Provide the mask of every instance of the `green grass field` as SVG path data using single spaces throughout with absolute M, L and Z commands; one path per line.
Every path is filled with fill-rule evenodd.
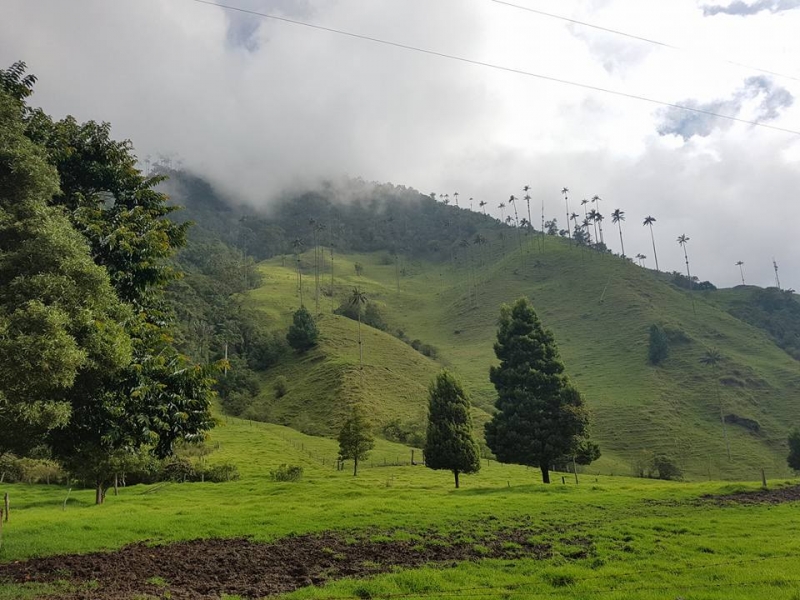
M 399 458 L 409 461 L 408 448 L 382 442 L 356 479 L 349 470 L 336 471 L 330 461 L 335 455 L 335 442 L 307 436 L 279 426 L 230 419 L 213 432 L 209 444 L 220 448 L 210 455 L 209 462 L 234 461 L 242 473 L 241 481 L 219 484 L 178 484 L 128 487 L 101 506 L 94 506 L 92 490 L 72 490 L 64 508 L 67 490 L 53 486 L 5 485 L 12 502 L 12 518 L 4 528 L 0 562 L 53 554 L 115 549 L 133 541 L 146 540 L 156 544 L 192 538 L 247 536 L 264 541 L 306 532 L 366 530 L 377 539 L 403 539 L 422 529 L 435 529 L 453 537 L 477 529 L 489 535 L 498 528 L 528 520 L 538 533 L 535 540 L 553 545 L 544 559 L 492 560 L 400 570 L 362 580 L 343 580 L 291 593 L 292 598 L 436 598 L 454 596 L 504 598 L 614 598 L 655 599 L 800 598 L 800 526 L 796 504 L 718 506 L 697 500 L 701 495 L 758 487 L 754 484 L 670 483 L 582 473 L 579 486 L 568 476 L 547 487 L 539 483 L 538 471 L 492 463 L 476 475 L 463 478 L 463 488 L 454 490 L 449 472 L 433 472 L 421 466 L 382 466 Z M 7 600 L 63 593 L 59 586 L 0 584 L 0 598 Z M 297 484 L 271 482 L 267 473 L 281 463 L 302 465 L 306 474 Z M 587 556 L 575 557 L 575 539 L 589 549 Z
M 542 252 L 535 239 L 523 240 L 523 250 L 510 251 L 516 240 L 506 239 L 507 255 L 497 240 L 452 263 L 437 264 L 403 259 L 398 292 L 395 265 L 386 253 L 335 256 L 334 296 L 320 295 L 321 347 L 301 358 L 290 357 L 265 376 L 265 391 L 246 416 L 293 426 L 311 433 L 333 434 L 350 404 L 366 404 L 378 424 L 394 418 L 423 420 L 426 387 L 436 370 L 446 366 L 462 377 L 476 407 L 476 421 L 480 424 L 491 410 L 494 395 L 488 376 L 499 306 L 527 294 L 547 327 L 553 329 L 569 373 L 581 389 L 594 416 L 593 434 L 605 453 L 598 466 L 606 474 L 632 474 L 632 465 L 645 451 L 671 454 L 691 479 L 756 479 L 763 467 L 771 476 L 787 476 L 785 437 L 791 426 L 800 422 L 800 382 L 795 361 L 775 345 L 765 333 L 729 316 L 718 299 L 728 291 L 688 293 L 667 283 L 668 277 L 636 266 L 620 258 L 570 246 L 566 241 L 547 237 Z M 359 372 L 355 322 L 330 314 L 357 285 L 382 307 L 391 331 L 402 329 L 409 338 L 432 344 L 440 350 L 437 362 L 426 358 L 390 335 L 364 327 L 365 371 Z M 260 264 L 265 284 L 249 294 L 249 301 L 264 312 L 266 322 L 276 328 L 285 328 L 299 303 L 293 260 L 274 259 Z M 658 368 L 648 364 L 648 329 L 653 322 L 665 328 L 671 337 L 669 358 Z M 728 462 L 720 418 L 717 381 L 724 413 L 758 422 L 758 432 L 728 423 L 732 460 Z M 303 255 L 305 304 L 315 310 L 311 251 Z M 707 348 L 717 348 L 724 357 L 717 373 L 699 362 Z M 270 383 L 279 374 L 290 379 L 290 394 L 275 400 Z M 330 258 L 327 252 L 321 280 L 330 289 Z M 363 275 L 356 276 L 354 263 L 364 265 Z M 475 297 L 469 292 L 471 280 L 477 281 Z

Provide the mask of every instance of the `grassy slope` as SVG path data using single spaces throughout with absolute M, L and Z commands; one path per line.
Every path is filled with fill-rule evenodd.
M 690 295 L 669 285 L 661 277 L 618 258 L 581 250 L 549 237 L 541 253 L 535 240 L 523 241 L 523 250 L 510 251 L 516 240 L 506 239 L 509 253 L 504 256 L 496 239 L 474 257 L 479 284 L 478 304 L 468 301 L 466 256 L 461 257 L 459 265 L 406 262 L 400 293 L 396 292 L 395 268 L 380 254 L 336 257 L 337 290 L 341 296 L 353 285 L 361 285 L 373 300 L 383 303 L 390 325 L 439 348 L 440 362 L 452 367 L 465 381 L 477 406 L 490 411 L 493 395 L 486 371 L 493 360 L 492 348 L 499 305 L 525 294 L 531 298 L 545 324 L 554 331 L 569 372 L 586 396 L 595 417 L 594 433 L 606 452 L 600 464 L 606 472 L 628 473 L 642 450 L 666 452 L 676 457 L 692 477 L 750 478 L 762 467 L 775 474 L 786 474 L 784 440 L 787 428 L 800 420 L 800 409 L 794 400 L 800 388 L 797 363 L 775 346 L 762 332 L 729 316 L 708 293 L 694 293 L 694 309 Z M 389 336 L 373 331 L 365 343 L 366 376 L 363 388 L 358 377 L 322 375 L 326 364 L 351 375 L 357 362 L 354 323 L 326 315 L 321 322 L 324 340 L 321 352 L 326 355 L 309 374 L 293 359 L 271 374 L 290 373 L 303 395 L 288 396 L 277 414 L 306 410 L 315 422 L 325 406 L 341 406 L 356 398 L 364 398 L 380 419 L 397 412 L 402 416 L 416 415 L 424 404 L 424 387 L 436 367 Z M 277 259 L 261 265 L 267 281 L 251 298 L 277 326 L 285 326 L 297 301 L 293 273 Z M 659 369 L 647 364 L 648 327 L 656 322 L 676 332 L 670 357 Z M 757 435 L 735 425 L 728 425 L 733 461 L 726 460 L 716 393 L 717 378 L 727 382 L 719 387 L 725 411 L 759 421 L 762 430 Z M 719 348 L 725 359 L 717 374 L 698 362 L 707 347 Z M 305 276 L 307 304 L 313 304 L 313 277 Z M 359 261 L 366 267 L 362 279 L 355 276 L 353 263 Z M 323 297 L 320 312 L 330 311 L 331 300 Z
M 212 433 L 210 444 L 221 448 L 208 457 L 209 462 L 233 461 L 240 466 L 242 480 L 223 484 L 181 484 L 127 487 L 101 507 L 92 505 L 93 490 L 73 490 L 63 511 L 64 489 L 53 486 L 9 485 L 0 489 L 11 493 L 13 516 L 5 528 L 0 562 L 38 555 L 117 548 L 129 542 L 146 539 L 158 543 L 191 538 L 246 535 L 258 540 L 270 540 L 294 533 L 374 527 L 406 540 L 411 530 L 431 527 L 458 535 L 463 522 L 479 523 L 489 531 L 496 526 L 515 526 L 531 518 L 541 532 L 539 541 L 553 544 L 552 557 L 543 560 L 485 561 L 457 566 L 400 571 L 365 581 L 349 580 L 298 592 L 294 597 L 379 597 L 384 594 L 430 595 L 465 588 L 489 588 L 487 597 L 555 595 L 565 598 L 594 597 L 593 591 L 619 590 L 602 597 L 647 599 L 683 597 L 704 598 L 796 598 L 798 573 L 792 566 L 800 549 L 800 525 L 794 517 L 795 505 L 718 507 L 707 504 L 682 503 L 703 494 L 740 489 L 715 483 L 681 484 L 584 475 L 581 485 L 539 485 L 536 471 L 493 463 L 476 475 L 464 477 L 462 490 L 452 490 L 451 474 L 410 466 L 378 467 L 404 448 L 382 442 L 357 479 L 330 466 L 337 447 L 334 441 L 304 435 L 284 427 L 230 419 Z M 269 482 L 268 471 L 283 462 L 304 466 L 305 478 L 299 483 Z M 46 587 L 0 584 L 0 599 L 17 599 L 54 590 Z M 574 550 L 568 540 L 574 537 L 589 540 L 592 550 L 588 558 L 565 560 Z

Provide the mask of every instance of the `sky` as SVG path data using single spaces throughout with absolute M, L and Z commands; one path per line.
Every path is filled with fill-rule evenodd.
M 800 132 L 800 0 L 509 0 L 505 3 L 488 0 L 218 0 L 224 4 L 502 67 L 492 68 L 185 0 L 5 0 L 0 8 L 0 65 L 22 59 L 39 79 L 32 102 L 56 117 L 111 121 L 115 137 L 132 139 L 140 158 L 165 156 L 206 178 L 232 201 L 267 207 L 282 192 L 316 187 L 322 180 L 355 177 L 413 187 L 423 193 L 460 194 L 462 206 L 483 200 L 499 217 L 498 205 L 530 184 L 533 204 L 564 226 L 566 207 L 561 188 L 569 187 L 570 212 L 581 212 L 580 199 L 600 195 L 607 243 L 617 252 L 621 249 L 609 215 L 616 207 L 626 212 L 623 233 L 627 255 L 645 254 L 647 266 L 654 267 L 650 232 L 641 222 L 648 214 L 656 218 L 654 232 L 661 270 L 686 269 L 677 236 L 687 234 L 692 274 L 726 287 L 741 283 L 737 262 L 742 260 L 747 284 L 774 285 L 773 257 L 778 263 L 782 287 L 800 289 L 800 252 L 792 234 L 800 220 L 800 135 L 533 77 L 537 74 Z M 661 42 L 654 44 L 523 9 L 528 8 Z

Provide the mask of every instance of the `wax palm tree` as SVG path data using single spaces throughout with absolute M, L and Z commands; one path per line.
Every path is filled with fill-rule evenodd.
M 604 219 L 603 215 L 598 211 L 595 217 L 595 221 L 597 222 L 599 229 L 600 240 L 600 244 L 605 248 L 604 237 L 602 227 L 602 223 Z
M 362 308 L 368 303 L 368 298 L 365 292 L 356 287 L 354 287 L 349 299 L 349 303 L 356 308 L 358 324 L 358 341 L 359 351 L 360 369 L 363 370 L 363 346 L 361 332 L 361 318 Z
M 599 240 L 597 226 L 597 218 L 599 214 L 597 210 L 593 208 L 588 214 L 588 218 L 592 223 L 594 227 L 595 239 L 595 244 L 596 246 Z
M 640 253 L 639 252 L 636 256 L 637 260 L 638 259 L 640 267 L 644 267 L 644 263 L 643 262 L 647 257 L 644 255 Z
M 474 198 L 472 197 L 469 198 L 470 206 L 470 211 L 473 211 L 473 204 Z
M 446 206 L 450 204 L 449 195 L 450 194 L 445 194 L 445 198 L 443 202 Z
M 527 228 L 527 234 L 530 234 L 530 230 L 532 227 L 531 220 L 530 203 L 531 197 L 528 193 L 524 197 L 527 205 L 528 217 L 527 219 L 523 218 L 522 223 L 523 221 L 523 226 Z
M 573 212 L 569 216 L 569 221 L 570 219 L 573 223 L 573 231 L 577 233 L 579 216 L 578 214 Z
M 643 226 L 650 226 L 651 238 L 654 252 L 654 256 L 656 268 L 657 271 L 660 271 L 658 263 L 655 241 L 654 242 L 653 224 L 657 220 L 651 216 L 647 216 L 643 222 Z
M 300 303 L 301 308 L 303 305 L 302 276 L 300 255 L 303 250 L 303 241 L 299 238 L 295 238 L 292 242 L 292 246 L 294 250 L 295 254 L 298 288 Z
M 514 221 L 516 226 L 518 227 L 519 225 L 518 214 L 516 206 L 516 202 L 517 198 L 513 195 L 511 195 L 508 201 L 508 203 L 514 207 L 514 215 L 515 213 Z
M 315 300 L 317 313 L 319 313 L 319 300 L 318 257 L 317 228 L 317 221 L 313 217 L 308 219 L 308 223 L 311 230 L 314 249 L 314 266 L 315 288 Z
M 587 245 L 592 245 L 592 239 L 590 231 L 591 218 L 587 216 L 582 222 L 581 225 L 585 232 Z
M 479 206 L 482 210 L 483 208 L 483 214 L 486 215 L 486 211 L 485 207 L 487 204 L 487 202 L 482 200 L 479 202 Z
M 501 212 L 501 222 L 504 222 L 505 220 L 504 210 L 506 206 L 504 202 L 503 204 L 502 201 L 498 206 Z
M 454 202 L 456 207 L 458 208 L 459 206 L 458 202 L 459 192 L 455 191 L 457 192 L 454 192 Z
M 581 205 L 584 207 L 585 219 L 588 219 L 587 205 L 589 204 L 589 200 L 585 198 L 581 200 Z
M 690 271 L 688 256 L 686 246 L 690 238 L 685 235 L 686 234 L 681 234 L 677 239 L 677 243 L 681 246 L 684 252 L 685 258 L 685 262 L 687 270 L 687 277 L 691 288 L 692 281 Z
M 618 226 L 621 245 L 622 253 L 622 257 L 625 258 L 625 254 L 623 238 L 621 227 L 621 223 L 625 220 L 625 213 L 617 207 L 612 213 L 612 223 L 617 224 Z
M 569 225 L 570 213 L 568 199 L 569 190 L 567 187 L 563 187 L 561 192 L 564 196 L 565 200 L 566 212 L 566 219 L 567 229 L 569 229 Z M 571 240 L 571 235 L 570 238 Z
M 744 276 L 743 272 L 743 268 L 744 262 L 740 260 L 735 263 L 739 268 L 741 277 L 742 285 L 746 285 Z
M 531 197 L 529 193 L 531 189 L 530 185 L 523 186 L 523 190 L 525 193 L 524 199 L 525 199 L 527 205 L 528 221 L 528 225 L 530 229 L 532 226 L 532 219 L 530 205 Z
M 719 365 L 722 361 L 722 357 L 719 351 L 715 349 L 707 349 L 705 354 L 701 357 L 700 362 L 712 368 L 715 378 L 715 383 L 717 399 L 718 404 L 728 460 L 731 460 L 730 446 L 727 434 L 726 422 L 725 420 L 723 406 L 720 393 L 719 371 Z

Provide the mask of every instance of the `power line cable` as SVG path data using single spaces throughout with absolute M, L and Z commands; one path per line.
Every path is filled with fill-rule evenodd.
M 585 27 L 594 29 L 642 42 L 648 43 L 673 50 L 707 56 L 721 62 L 742 68 L 778 77 L 800 82 L 800 77 L 790 75 L 758 67 L 716 56 L 697 50 L 676 45 L 632 34 L 619 30 L 598 25 L 568 17 L 517 4 L 503 0 L 490 0 L 494 3 L 518 9 L 546 17 L 560 20 Z
M 329 27 L 215 2 L 211 0 L 190 0 L 193 2 L 282 22 L 388 46 L 497 70 L 547 81 L 594 91 L 662 106 L 714 117 L 800 136 L 800 131 L 777 126 L 689 106 L 659 100 L 635 94 L 564 79 L 524 70 L 437 51 Z

